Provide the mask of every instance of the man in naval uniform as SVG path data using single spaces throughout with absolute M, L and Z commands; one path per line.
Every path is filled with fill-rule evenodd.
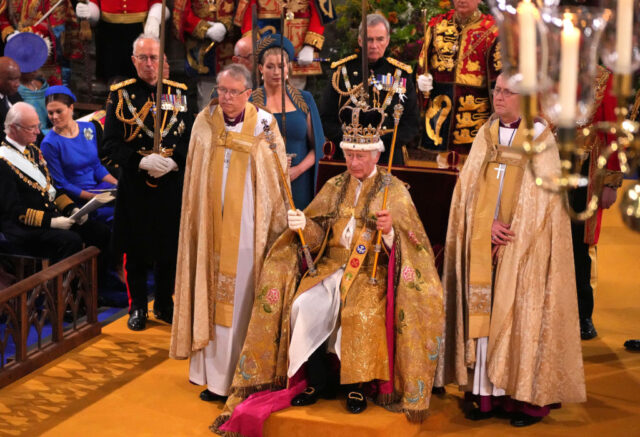
M 114 219 L 114 249 L 125 256 L 124 262 L 130 302 L 128 327 L 133 330 L 144 330 L 147 318 L 147 270 L 153 263 L 156 269 L 155 282 L 156 286 L 154 314 L 159 319 L 171 324 L 173 314 L 173 304 L 172 297 L 174 285 L 183 175 L 191 127 L 193 120 L 187 109 L 186 96 L 187 86 L 163 78 L 163 90 L 159 112 L 157 107 L 156 88 L 158 77 L 158 60 L 159 42 L 156 38 L 142 34 L 135 42 L 132 60 L 138 76 L 112 86 L 108 101 L 104 132 L 104 145 L 112 159 L 121 169 Z M 154 121 L 156 116 L 161 117 L 161 142 L 159 151 L 153 151 Z
M 380 158 L 380 163 L 388 163 L 393 127 L 393 107 L 400 102 L 405 108 L 399 123 L 396 146 L 393 162 L 399 165 L 404 163 L 401 146 L 410 144 L 418 134 L 418 119 L 417 96 L 412 76 L 413 71 L 411 67 L 392 58 L 384 56 L 390 40 L 390 24 L 381 14 L 368 14 L 367 19 L 367 47 L 369 74 L 369 106 L 383 109 L 386 115 L 382 128 L 382 139 L 385 149 Z M 341 123 L 337 115 L 340 108 L 346 105 L 355 105 L 358 98 L 357 89 L 362 82 L 361 55 L 354 54 L 332 63 L 331 85 L 325 93 L 321 103 L 320 112 L 326 138 L 335 144 L 339 144 L 342 139 Z M 359 43 L 362 47 L 362 23 L 359 30 Z M 342 156 L 342 151 L 337 151 L 338 156 Z
M 87 215 L 75 221 L 69 217 L 78 209 L 72 200 L 63 192 L 55 189 L 45 161 L 38 147 L 33 144 L 39 133 L 39 118 L 34 108 L 27 103 L 17 102 L 8 111 L 5 122 L 5 137 L 0 144 L 0 229 L 9 242 L 21 245 L 50 260 L 53 264 L 81 250 L 83 243 L 96 246 L 103 250 L 107 247 L 109 239 L 109 228 L 101 223 L 87 220 Z

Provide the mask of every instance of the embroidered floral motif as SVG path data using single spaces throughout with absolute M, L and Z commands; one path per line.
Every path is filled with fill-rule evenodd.
M 405 266 L 402 271 L 402 276 L 405 281 L 410 283 L 414 282 L 416 274 L 414 269 L 408 266 Z
M 357 268 L 359 266 L 360 262 L 357 258 L 353 258 L 350 262 L 350 263 L 353 268 Z
M 267 293 L 266 296 L 266 300 L 272 305 L 274 305 L 279 302 L 280 294 L 279 290 L 275 288 L 271 288 Z

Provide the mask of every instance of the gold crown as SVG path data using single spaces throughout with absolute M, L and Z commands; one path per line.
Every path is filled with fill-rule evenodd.
M 342 127 L 343 135 L 342 142 L 354 145 L 366 145 L 375 144 L 380 141 L 380 133 L 381 127 L 386 115 L 384 111 L 380 108 L 357 107 L 349 106 L 345 106 L 340 111 L 339 116 L 342 123 Z

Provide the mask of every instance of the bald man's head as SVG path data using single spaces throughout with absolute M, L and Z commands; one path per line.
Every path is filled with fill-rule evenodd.
M 0 92 L 4 95 L 12 95 L 17 93 L 20 82 L 20 69 L 17 63 L 12 59 L 8 57 L 0 57 Z
M 242 38 L 237 41 L 235 45 L 234 50 L 233 62 L 241 64 L 248 68 L 250 71 L 253 67 L 252 50 L 252 46 L 251 37 L 247 36 Z

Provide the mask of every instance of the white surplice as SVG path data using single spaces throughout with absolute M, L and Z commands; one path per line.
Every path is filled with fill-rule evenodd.
M 227 396 L 236 366 L 246 335 L 254 299 L 254 225 L 255 221 L 253 184 L 251 174 L 252 159 L 249 158 L 246 171 L 245 179 L 238 252 L 232 323 L 232 327 L 225 327 L 215 324 L 215 340 L 210 342 L 205 348 L 191 354 L 189 380 L 198 385 L 206 385 L 208 390 L 222 396 Z M 232 150 L 226 148 L 222 182 L 222 205 L 224 209 L 224 198 L 228 171 Z M 272 116 L 263 110 L 259 110 L 254 136 L 262 133 L 262 119 L 266 119 L 270 124 Z M 227 131 L 240 133 L 243 123 L 241 122 L 234 126 L 226 126 Z

